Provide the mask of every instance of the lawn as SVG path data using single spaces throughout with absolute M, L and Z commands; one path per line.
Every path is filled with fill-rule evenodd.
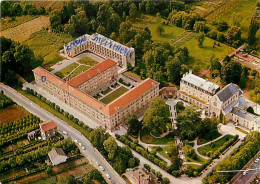
M 44 57 L 44 61 L 43 65 L 47 68 L 51 66 L 64 59 L 63 57 L 58 54 L 58 51 L 63 48 L 64 45 L 74 39 L 70 36 L 62 33 L 58 34 L 46 31 L 47 30 L 42 30 L 38 32 L 37 32 L 32 35 L 31 35 L 30 39 L 22 43 L 28 45 L 34 52 L 36 56 L 37 57 L 41 56 Z
M 187 164 L 187 168 L 190 169 L 198 169 L 200 166 L 199 165 L 191 164 Z
M 0 123 L 1 121 L 0 125 L 5 124 L 3 123 L 15 121 L 28 115 L 29 115 L 29 112 L 27 111 L 23 108 L 16 104 L 13 105 L 8 107 L 4 109 L 0 110 Z
M 223 146 L 224 143 L 230 140 L 233 136 L 229 134 L 214 142 L 213 142 L 211 146 L 211 144 L 198 148 L 198 152 L 202 155 L 206 155 L 207 152 L 212 151 L 213 153 L 218 150 L 221 146 Z
M 108 104 L 114 100 L 128 91 L 128 89 L 124 87 L 121 87 L 115 91 L 107 96 L 101 100 L 103 103 Z
M 94 60 L 95 59 L 88 57 L 84 57 L 86 58 L 83 58 L 77 61 L 78 62 L 82 64 L 93 66 L 99 63 L 98 61 Z
M 185 155 L 186 161 L 187 162 L 194 162 L 202 164 L 206 162 L 207 160 L 199 156 L 195 153 L 195 158 L 190 158 L 192 157 L 188 156 L 187 151 L 185 150 L 185 146 L 183 150 Z
M 241 28 L 242 32 L 242 36 L 243 38 L 247 38 L 248 31 L 251 19 L 258 2 L 258 0 L 240 0 L 236 6 L 228 11 L 227 11 L 216 19 L 215 21 L 226 21 L 230 27 L 236 22 L 240 24 L 239 25 Z
M 91 67 L 84 65 L 79 66 L 70 76 L 70 80 L 71 79 L 75 77 L 81 73 L 86 71 Z
M 166 151 L 169 152 L 169 150 L 170 150 L 168 146 L 164 147 L 160 147 L 160 149 L 158 151 L 159 155 L 160 153 L 161 155 L 169 160 L 171 160 L 171 158 L 166 152 Z
M 2 31 L 6 30 L 10 28 L 12 28 L 29 21 L 34 19 L 38 17 L 38 15 L 24 15 L 20 16 L 12 17 L 8 17 L 1 19 L 1 26 L 0 31 Z
M 62 78 L 66 76 L 72 72 L 75 68 L 79 66 L 79 64 L 77 63 L 72 63 L 72 64 L 66 67 L 61 70 L 60 70 L 58 75 L 60 76 L 58 77 L 62 77 Z M 79 69 L 78 74 L 80 71 Z
M 156 138 L 151 136 L 150 133 L 146 127 L 145 127 L 141 130 L 140 134 L 140 138 L 142 142 L 149 144 L 158 144 L 158 145 L 162 144 L 166 144 L 171 141 L 174 141 L 174 135 L 171 134 L 171 133 L 166 136 L 162 138 Z
M 199 48 L 197 38 L 196 40 L 197 33 L 191 34 L 188 38 L 181 42 L 177 44 L 177 47 L 187 47 L 189 51 L 189 56 L 190 54 L 191 58 L 188 64 L 193 67 L 195 66 L 193 65 L 199 65 L 198 69 L 206 69 L 208 68 L 210 64 L 209 60 L 212 55 L 214 55 L 220 60 L 230 53 L 235 50 L 235 49 L 222 43 L 216 41 L 205 36 L 205 40 L 202 47 L 200 47 Z M 215 48 L 213 48 L 214 42 L 215 42 L 221 46 L 215 46 Z
M 215 135 L 212 139 L 208 139 L 201 137 L 199 137 L 198 141 L 198 145 L 201 145 L 213 140 L 221 136 L 221 134 L 219 133 Z

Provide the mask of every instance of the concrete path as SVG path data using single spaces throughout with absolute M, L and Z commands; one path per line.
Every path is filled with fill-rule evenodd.
M 197 145 L 196 143 L 197 147 L 197 148 L 208 145 L 220 139 L 226 135 L 221 135 L 221 136 L 213 140 L 201 145 Z M 197 140 L 197 139 L 196 138 L 196 140 Z
M 188 37 L 192 34 L 193 34 L 193 32 L 189 32 L 189 33 L 176 41 L 171 45 L 176 45 L 177 44 Z
M 195 162 L 184 162 L 184 164 L 185 164 L 189 165 L 187 164 L 193 165 L 197 165 L 201 166 L 202 164 Z
M 198 137 L 197 137 L 194 142 L 194 146 L 193 147 L 195 151 L 196 154 L 201 157 L 207 160 L 209 159 L 209 158 L 200 154 L 197 149 L 198 147 L 197 143 Z

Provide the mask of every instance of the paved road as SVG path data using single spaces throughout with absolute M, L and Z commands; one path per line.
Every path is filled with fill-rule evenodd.
M 105 172 L 102 172 L 104 176 L 107 179 L 105 175 L 104 174 L 108 173 L 115 182 L 119 184 L 126 183 L 113 169 L 110 165 L 91 144 L 86 137 L 82 136 L 80 132 L 70 126 L 65 122 L 55 116 L 28 99 L 13 89 L 4 85 L 1 83 L 0 85 L 0 89 L 2 89 L 8 97 L 9 97 L 19 105 L 23 107 L 30 112 L 35 115 L 42 119 L 44 121 L 52 120 L 56 122 L 59 130 L 63 130 L 67 131 L 68 134 L 73 140 L 76 139 L 83 144 L 86 148 L 86 150 L 81 150 L 84 156 L 86 156 L 93 164 L 97 169 L 98 167 L 96 163 L 97 162 L 105 168 Z

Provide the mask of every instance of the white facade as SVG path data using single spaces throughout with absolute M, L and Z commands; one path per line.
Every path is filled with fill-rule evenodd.
M 73 57 L 85 51 L 89 51 L 94 53 L 101 57 L 105 58 L 106 59 L 111 59 L 117 62 L 119 66 L 126 67 L 129 63 L 131 66 L 135 66 L 135 52 L 134 48 L 129 48 L 104 36 L 97 33 L 90 35 L 86 34 L 65 45 L 64 48 L 64 53 L 71 57 Z

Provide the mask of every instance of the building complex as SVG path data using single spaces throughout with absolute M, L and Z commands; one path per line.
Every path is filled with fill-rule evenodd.
M 117 81 L 118 75 L 118 71 L 114 61 L 108 59 L 103 62 L 88 70 L 69 81 L 64 81 L 48 71 L 40 67 L 38 67 L 33 70 L 36 84 L 65 103 L 76 109 L 106 128 L 112 130 L 127 120 L 130 115 L 134 114 L 138 115 L 146 109 L 153 98 L 159 95 L 159 83 L 149 78 L 143 81 L 139 84 L 108 104 L 106 104 L 91 96 L 103 88 L 102 87 Z
M 242 92 L 237 85 L 231 83 L 227 85 L 221 89 L 218 85 L 214 84 L 195 75 L 191 71 L 185 74 L 184 74 L 181 80 L 180 85 L 180 89 L 177 94 L 179 98 L 192 104 L 193 104 L 203 110 L 207 116 L 212 117 L 214 116 L 218 118 L 222 114 L 225 119 L 234 121 L 237 124 L 243 126 L 249 130 L 253 130 L 260 131 L 260 118 L 246 111 L 250 103 L 245 100 L 242 96 Z

